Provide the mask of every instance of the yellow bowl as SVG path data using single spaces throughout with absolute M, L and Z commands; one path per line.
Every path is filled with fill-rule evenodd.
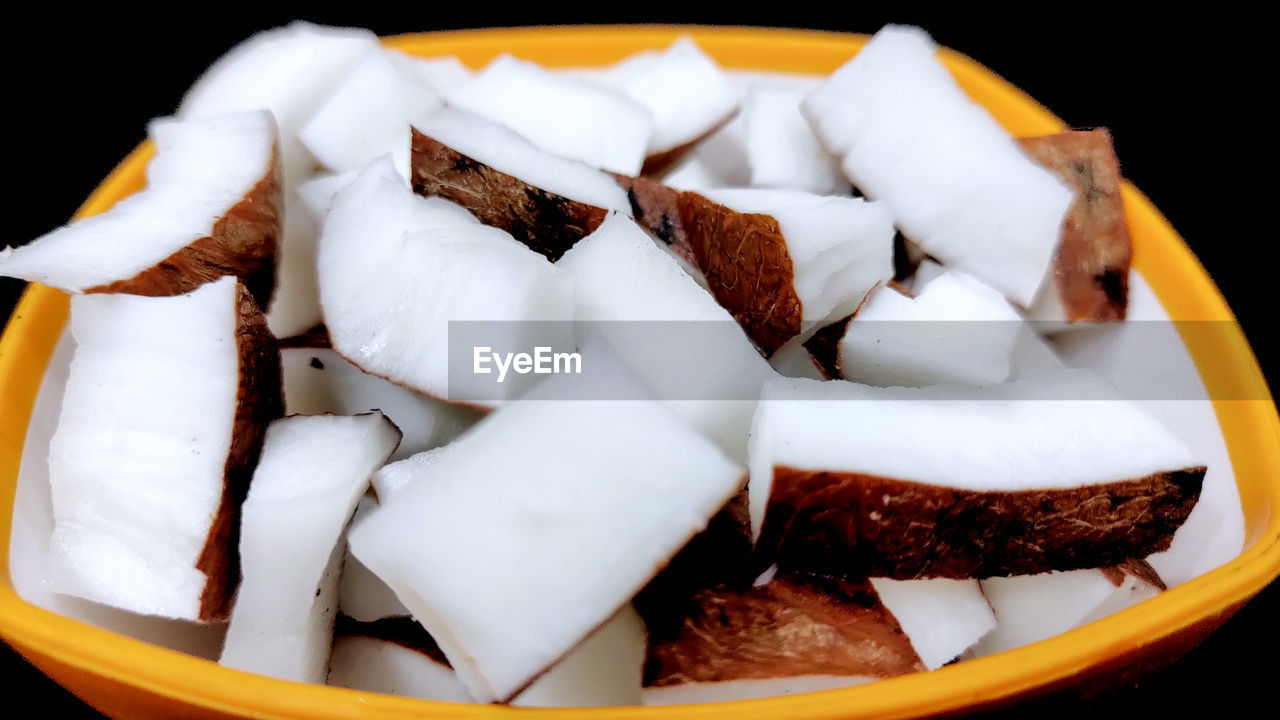
M 39 668 L 105 714 L 117 718 L 488 718 L 524 714 L 563 718 L 891 718 L 930 716 L 1007 703 L 1050 692 L 1078 692 L 1129 680 L 1184 654 L 1280 572 L 1280 421 L 1257 364 L 1226 303 L 1186 245 L 1156 209 L 1133 186 L 1124 187 L 1124 200 L 1135 247 L 1135 263 L 1174 320 L 1219 320 L 1230 331 L 1214 333 L 1212 344 L 1188 337 L 1188 346 L 1212 398 L 1254 398 L 1213 402 L 1230 454 L 1244 510 L 1248 549 L 1230 563 L 1125 612 L 1025 648 L 951 666 L 856 687 L 797 696 L 680 708 L 615 708 L 544 711 L 497 706 L 436 703 L 276 680 L 236 671 L 63 617 L 25 602 L 14 591 L 8 568 L 13 500 L 23 440 L 42 374 L 67 318 L 68 301 L 62 293 L 34 284 L 23 297 L 0 343 L 0 635 Z M 610 63 L 641 49 L 663 47 L 686 32 L 727 68 L 827 74 L 848 59 L 866 40 L 856 35 L 745 28 L 661 27 L 567 27 L 433 33 L 389 38 L 387 45 L 418 55 L 454 54 L 475 68 L 505 51 L 552 66 L 589 66 Z M 941 56 L 967 92 L 987 108 L 1016 136 L 1060 131 L 1064 124 L 1032 99 L 968 58 L 946 51 Z M 78 216 L 95 215 L 142 186 L 150 149 L 146 144 L 129 156 L 88 199 Z

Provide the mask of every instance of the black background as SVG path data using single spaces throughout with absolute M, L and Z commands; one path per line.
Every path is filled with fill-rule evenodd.
M 1195 251 L 1234 309 L 1272 385 L 1276 378 L 1274 247 L 1276 128 L 1263 102 L 1275 93 L 1272 28 L 1260 18 L 1238 14 L 1217 21 L 1205 13 L 1132 17 L 1107 5 L 1080 9 L 1026 5 L 1017 13 L 925 14 L 901 8 L 892 13 L 863 9 L 864 3 L 782 4 L 771 9 L 706 11 L 688 5 L 680 12 L 646 12 L 633 5 L 563 12 L 539 2 L 520 10 L 471 2 L 449 9 L 437 3 L 406 4 L 394 13 L 363 6 L 351 12 L 278 11 L 219 3 L 171 7 L 162 14 L 123 9 L 108 15 L 26 6 L 21 22 L 8 22 L 3 98 L 7 127 L 2 148 L 7 176 L 2 244 L 20 244 L 66 222 L 90 191 L 144 137 L 146 120 L 173 112 L 187 86 L 222 52 L 251 33 L 301 17 L 323 23 L 361 25 L 383 34 L 464 27 L 606 22 L 675 22 L 787 26 L 874 33 L 885 22 L 921 24 L 942 44 L 968 54 L 1030 94 L 1075 127 L 1106 125 L 1112 130 L 1125 174 L 1153 200 Z M 1215 635 L 1172 667 L 1130 687 L 1091 700 L 1008 710 L 1002 716 L 1178 717 L 1213 697 L 1221 710 L 1267 707 L 1273 695 L 1280 592 L 1275 582 Z M 0 717 L 98 717 L 0 643 Z M 22 284 L 0 279 L 0 313 L 8 314 Z M 12 709 L 19 703 L 37 708 L 30 714 Z

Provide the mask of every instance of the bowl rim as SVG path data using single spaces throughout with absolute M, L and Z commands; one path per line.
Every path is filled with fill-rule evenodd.
M 1135 243 L 1135 268 L 1144 275 L 1173 319 L 1227 321 L 1230 330 L 1217 336 L 1213 346 L 1183 336 L 1212 397 L 1247 397 L 1255 400 L 1213 400 L 1245 507 L 1264 513 L 1240 555 L 1228 563 L 1124 612 L 1031 645 L 938 669 L 852 687 L 792 696 L 691 706 L 519 710 L 568 718 L 760 717 L 817 718 L 849 717 L 896 718 L 930 715 L 1008 699 L 1120 657 L 1237 607 L 1280 573 L 1280 421 L 1259 366 L 1224 298 L 1182 239 L 1144 195 L 1126 182 L 1122 192 Z M 16 479 L 29 418 L 45 368 L 68 315 L 67 295 L 33 283 L 25 291 L 0 339 L 0 634 L 21 652 L 39 654 L 76 669 L 210 710 L 272 718 L 422 717 L 436 714 L 468 718 L 509 717 L 511 707 L 446 703 L 285 681 L 246 673 L 98 628 L 27 603 L 15 593 L 8 569 Z M 455 55 L 473 68 L 505 51 L 552 66 L 599 66 L 640 49 L 664 47 L 681 35 L 690 35 L 727 69 L 816 74 L 830 72 L 860 48 L 868 36 L 847 33 L 734 26 L 654 25 L 583 25 L 467 30 L 406 34 L 383 39 L 386 46 L 417 55 Z M 969 93 L 1017 135 L 1046 134 L 1064 130 L 1065 124 L 1031 98 L 973 60 L 944 48 L 939 56 Z M 144 142 L 119 164 L 76 213 L 77 218 L 101 212 L 140 186 L 153 148 Z

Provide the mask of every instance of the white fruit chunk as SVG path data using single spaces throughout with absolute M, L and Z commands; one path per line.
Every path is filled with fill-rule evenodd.
M 177 113 L 181 118 L 194 119 L 207 118 L 244 110 L 269 110 L 275 117 L 280 129 L 284 186 L 287 195 L 312 172 L 313 159 L 297 138 L 298 132 L 348 71 L 368 53 L 378 51 L 377 37 L 365 30 L 330 28 L 295 21 L 286 27 L 259 33 L 229 51 L 213 64 L 187 92 Z
M 1030 644 L 1083 625 L 1154 596 L 1160 592 L 1159 587 L 1132 575 L 1125 575 L 1119 583 L 1114 582 L 1101 570 L 1086 569 L 1064 572 L 1052 572 L 1025 576 L 988 578 L 982 581 L 982 589 L 995 612 L 998 623 L 995 628 L 973 648 L 973 656 L 983 656 Z
M 818 141 L 800 111 L 800 105 L 805 93 L 797 89 L 756 86 L 749 90 L 744 100 L 743 113 L 745 122 L 747 159 L 751 172 L 750 185 L 759 187 L 796 189 L 826 195 L 849 194 L 849 182 L 843 176 L 838 159 L 829 154 Z
M 391 52 L 391 57 L 402 69 L 415 75 L 429 86 L 438 94 L 446 98 L 473 78 L 474 73 L 454 56 L 423 58 Z
M 625 59 L 608 72 L 605 82 L 644 106 L 654 117 L 654 127 L 648 146 L 648 155 L 653 156 L 680 148 L 696 141 L 730 118 L 737 110 L 739 104 L 737 94 L 720 67 L 690 38 L 683 36 L 662 52 L 642 52 Z
M 796 379 L 771 381 L 765 386 L 772 439 L 768 449 L 774 464 L 857 472 L 975 490 L 1019 490 L 1031 483 L 1038 488 L 1064 488 L 1144 476 L 1158 471 L 1195 466 L 1191 450 L 1135 404 L 1120 398 L 1113 387 L 1087 370 L 1067 370 L 1052 375 L 989 387 L 935 386 L 920 388 L 878 388 L 841 381 L 826 383 Z M 934 445 L 929 453 L 898 452 L 927 430 Z M 1048 463 L 1035 459 L 1052 446 L 1061 449 L 1060 462 Z M 833 433 L 846 439 L 841 443 L 826 442 Z
M 646 687 L 643 691 L 643 704 L 647 706 L 676 705 L 727 702 L 768 698 L 814 692 L 864 684 L 878 680 L 878 677 L 864 676 L 806 675 L 802 676 L 710 682 L 695 682 L 659 687 Z
M 474 702 L 471 695 L 449 667 L 418 651 L 387 640 L 359 635 L 350 635 L 336 638 L 331 656 L 327 684 L 335 686 L 393 695 L 459 703 Z
M 220 662 L 224 666 L 302 682 L 324 682 L 338 601 L 337 594 L 344 548 L 340 541 L 360 497 L 367 491 L 369 475 L 395 450 L 401 432 L 379 412 L 353 416 L 294 416 L 277 420 L 268 428 L 262 454 L 244 505 L 240 549 L 243 578 L 238 591 Z
M 969 276 L 951 270 L 931 281 L 913 298 L 886 284 L 873 289 L 852 317 L 839 344 L 839 363 L 844 379 L 880 386 L 919 386 L 946 383 L 973 384 L 1001 383 L 1009 377 L 1013 349 L 1023 327 L 1022 319 L 999 292 Z
M 362 371 L 330 349 L 287 348 L 281 351 L 286 413 L 303 415 L 353 415 L 379 409 L 403 432 L 403 439 L 391 459 L 396 460 L 448 443 L 480 418 L 480 412 L 434 400 Z
M 639 174 L 654 127 L 654 118 L 647 108 L 620 92 L 585 81 L 550 73 L 533 63 L 502 54 L 470 81 L 448 95 L 451 106 L 504 124 L 546 152 L 609 171 L 630 175 Z M 448 145 L 453 146 L 442 138 L 435 138 Z
M 334 172 L 357 172 L 382 155 L 391 154 L 396 168 L 405 179 L 409 178 L 410 126 L 423 120 L 442 105 L 442 98 L 414 70 L 409 59 L 391 51 L 370 52 L 351 70 L 299 132 L 299 139 L 318 161 Z
M 322 305 L 334 349 L 361 369 L 440 399 L 450 399 L 450 321 L 497 321 L 479 331 L 495 350 L 531 352 L 535 347 L 572 347 L 571 328 L 565 323 L 532 322 L 572 319 L 572 287 L 553 265 L 500 230 L 483 225 L 459 223 L 454 212 L 426 204 L 410 191 L 386 157 L 368 167 L 334 200 L 319 243 L 318 272 Z M 485 403 L 515 396 L 540 376 L 526 374 L 505 378 L 505 383 L 488 386 L 501 397 L 467 397 L 468 402 Z M 411 225 L 425 226 L 423 214 L 438 221 L 436 228 L 409 233 Z M 458 375 L 471 368 L 458 367 Z
M 339 587 L 338 608 L 341 613 L 359 622 L 372 622 L 380 619 L 410 616 L 409 612 L 396 597 L 393 591 L 366 567 L 347 548 Z M 372 497 L 366 496 L 360 499 L 352 519 L 353 525 L 378 506 Z
M 316 244 L 323 216 L 312 213 L 296 193 L 286 199 L 283 229 L 277 257 L 276 286 L 267 313 L 269 327 L 276 337 L 283 338 L 304 333 L 322 322 L 315 272 Z
M 511 705 L 535 707 L 573 707 L 639 705 L 641 701 L 641 680 L 647 639 L 644 624 L 634 609 L 628 604 L 572 652 L 512 701 Z M 476 702 L 450 667 L 428 654 L 382 639 L 350 634 L 336 640 L 327 684 L 410 697 L 458 702 Z
M 414 126 L 422 133 L 448 147 L 481 163 L 544 191 L 608 210 L 630 213 L 631 207 L 626 194 L 611 175 L 581 162 L 557 156 L 536 147 L 523 137 L 499 123 L 476 114 L 457 110 L 451 106 L 435 113 L 427 120 Z
M 884 205 L 859 198 L 822 196 L 791 190 L 741 189 L 707 191 L 707 197 L 738 212 L 766 214 L 776 219 L 786 241 L 794 275 L 793 284 L 802 304 L 802 334 L 852 312 L 875 284 L 893 277 L 893 221 Z
M 72 298 L 71 329 L 77 343 L 58 426 L 49 446 L 49 470 L 55 526 L 48 557 L 52 589 L 141 614 L 191 620 L 223 619 L 233 583 L 235 531 L 219 536 L 218 523 L 235 522 L 237 493 L 247 482 L 264 426 L 280 412 L 278 360 L 260 314 L 254 322 L 240 316 L 238 304 L 250 301 L 234 278 L 223 278 L 185 295 L 153 298 L 128 295 L 86 295 Z
M 747 142 L 745 121 L 743 114 L 738 114 L 704 140 L 699 143 L 676 164 L 662 176 L 662 183 L 676 189 L 700 192 L 713 189 L 743 187 L 750 185 L 750 169 L 747 163 Z
M 200 252 L 216 253 L 222 266 L 183 286 L 184 277 L 171 290 L 184 293 L 201 280 L 231 273 L 240 274 L 261 304 L 269 298 L 274 275 L 272 266 L 279 229 L 279 191 L 277 169 L 273 163 L 276 141 L 276 126 L 269 113 L 249 111 L 201 121 L 157 120 L 148 127 L 157 152 L 147 167 L 148 188 L 116 204 L 111 210 L 55 230 L 22 247 L 0 251 L 0 273 L 74 292 L 82 292 L 132 279 L 150 286 L 143 274 L 201 239 L 212 239 L 214 245 Z M 245 202 L 262 204 L 269 217 L 239 230 L 236 236 L 225 239 L 221 221 Z M 252 261 L 265 262 L 265 280 L 256 280 L 256 271 L 244 264 Z M 109 289 L 153 295 L 176 292 L 114 287 Z M 261 242 L 246 242 L 251 231 L 262 233 Z
M 827 379 L 815 361 L 813 356 L 798 338 L 793 338 L 776 351 L 769 360 L 770 364 L 777 372 L 785 377 L 807 378 L 817 380 L 823 380 Z
M 1148 561 L 1171 588 L 1222 565 L 1236 557 L 1245 546 L 1244 516 L 1231 462 L 1213 404 L 1182 337 L 1183 328 L 1171 322 L 1148 282 L 1134 270 L 1129 275 L 1130 295 L 1127 322 L 1073 330 L 1054 337 L 1054 345 L 1069 366 L 1094 368 L 1190 446 L 1198 456 L 1210 458 L 1200 500 L 1184 525 L 1176 532 L 1171 548 L 1151 556 Z M 1185 329 L 1194 330 L 1195 322 Z
M 1050 172 L 1032 161 L 987 112 L 967 97 L 934 54 L 936 46 L 922 30 L 890 25 L 876 34 L 858 54 L 804 100 L 802 110 L 827 150 L 841 158 L 846 176 L 869 197 L 887 203 L 901 232 L 945 264 L 980 278 L 1023 307 L 1030 306 L 1052 260 L 1073 193 Z
M 474 427 L 413 480 L 350 531 L 351 552 L 383 579 L 433 636 L 473 695 L 484 702 L 513 698 L 612 616 L 693 536 L 739 487 L 741 468 L 653 401 L 555 400 L 574 376 L 560 375 L 539 386 L 526 400 L 509 404 Z
M 899 623 L 926 668 L 933 670 L 953 661 L 996 626 L 996 618 L 976 580 L 935 578 L 911 580 L 896 580 L 872 577 L 871 583 L 885 606 Z
M 725 309 L 630 219 L 615 215 L 568 251 L 556 265 L 574 281 L 580 334 L 604 338 L 639 378 L 678 415 L 721 446 L 732 457 L 745 459 L 745 440 L 763 381 L 776 375 Z
M 639 614 L 629 604 L 624 606 L 607 622 L 513 700 L 512 705 L 535 707 L 571 707 L 639 705 L 641 701 L 641 688 L 647 641 L 646 628 Z

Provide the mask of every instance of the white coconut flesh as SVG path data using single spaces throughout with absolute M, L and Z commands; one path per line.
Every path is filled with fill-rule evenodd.
M 769 215 L 777 221 L 792 262 L 794 288 L 802 304 L 802 334 L 806 334 L 829 322 L 851 313 L 875 284 L 893 277 L 893 221 L 884 205 L 859 198 L 824 196 L 792 190 L 748 189 L 706 191 L 707 198 L 738 212 Z
M 630 213 L 630 205 L 626 194 L 611 175 L 585 163 L 552 154 L 536 147 L 523 137 L 505 126 L 476 114 L 456 109 L 451 105 L 415 126 L 417 130 L 446 146 L 483 164 L 545 191 L 597 207 Z
M 309 119 L 351 68 L 370 52 L 380 52 L 377 37 L 367 30 L 322 27 L 303 22 L 295 22 L 287 26 L 257 34 L 226 53 L 207 70 L 187 92 L 177 113 L 180 118 L 202 119 L 245 110 L 270 110 L 280 127 L 280 145 L 286 196 L 311 173 L 315 161 L 296 137 Z
M 48 556 L 50 584 L 55 591 L 142 614 L 189 620 L 201 618 L 201 597 L 210 579 L 196 567 L 222 503 L 226 470 L 236 417 L 241 365 L 237 342 L 237 281 L 228 277 L 181 296 L 155 298 L 126 295 L 89 295 L 72 297 L 70 326 L 77 343 L 57 428 L 49 445 L 49 470 L 55 526 Z
M 634 609 L 628 604 L 579 646 L 512 701 L 511 705 L 531 707 L 576 707 L 641 705 L 641 680 L 647 639 L 644 624 Z M 403 696 L 457 702 L 476 702 L 450 667 L 427 654 L 386 640 L 358 635 L 349 635 L 336 639 L 328 680 L 328 684 Z
M 398 172 L 407 179 L 410 165 L 410 126 L 423 120 L 443 105 L 443 99 L 415 70 L 411 60 L 392 51 L 370 52 L 345 76 L 299 132 L 299 140 L 322 165 L 335 172 L 358 172 L 373 160 L 390 153 Z
M 384 618 L 407 617 L 410 613 L 397 598 L 393 591 L 346 549 L 338 595 L 338 611 L 357 622 L 373 622 Z M 377 507 L 378 501 L 367 495 L 360 499 L 352 518 L 352 525 Z
M 1056 571 L 1026 576 L 988 578 L 981 582 L 983 590 L 994 611 L 997 622 L 996 627 L 973 648 L 973 656 L 984 656 L 1030 644 L 1083 625 L 1154 596 L 1160 592 L 1159 587 L 1129 574 L 1117 585 L 1101 570 L 1085 569 L 1065 572 Z
M 114 205 L 109 211 L 71 223 L 18 248 L 0 251 L 0 274 L 78 292 L 137 276 L 190 244 L 211 235 L 216 223 L 249 195 L 260 182 L 271 177 L 277 127 L 266 112 L 246 112 L 200 121 L 155 120 L 148 132 L 157 150 L 147 169 L 148 187 Z
M 705 139 L 698 143 L 661 177 L 663 183 L 676 189 L 700 192 L 713 189 L 746 187 L 750 185 L 750 169 L 746 160 L 746 128 L 743 114 L 739 113 Z
M 996 627 L 996 617 L 976 580 L 936 578 L 905 580 L 872 578 L 871 583 L 883 604 L 895 618 L 927 669 L 936 669 L 956 659 Z
M 827 379 L 817 364 L 813 356 L 798 338 L 793 338 L 776 351 L 768 360 L 771 365 L 781 376 L 823 380 Z
M 737 111 L 739 103 L 737 93 L 719 66 L 689 37 L 679 39 L 664 51 L 639 53 L 624 60 L 607 72 L 605 83 L 641 104 L 650 112 L 655 121 L 647 149 L 649 155 L 666 152 L 696 141 L 730 118 Z
M 766 382 L 749 441 L 749 491 L 753 533 L 759 534 L 776 467 L 855 473 L 978 492 L 1061 489 L 1128 480 L 1200 465 L 1195 454 L 1186 444 L 1138 406 L 1120 397 L 1111 385 L 1091 371 L 1071 370 L 998 385 L 877 388 L 844 381 L 820 382 L 798 378 Z M 917 451 L 921 436 L 930 437 L 930 453 Z
M 717 443 L 732 457 L 745 459 L 745 441 L 758 392 L 766 379 L 776 376 L 730 314 L 635 223 L 616 214 L 606 219 L 594 233 L 575 244 L 556 265 L 572 280 L 575 288 L 575 312 L 581 334 L 598 336 L 607 341 L 628 366 L 673 411 Z
M 470 81 L 449 94 L 449 104 L 453 107 L 488 118 L 510 128 L 547 153 L 581 162 L 592 167 L 628 175 L 637 175 L 643 164 L 654 128 L 654 117 L 646 107 L 621 92 L 587 81 L 551 73 L 533 63 L 504 54 L 493 61 Z
M 1244 516 L 1235 477 L 1215 410 L 1192 359 L 1186 354 L 1179 327 L 1170 321 L 1148 282 L 1136 271 L 1129 272 L 1130 295 L 1127 321 L 1064 332 L 1054 338 L 1054 346 L 1069 366 L 1094 368 L 1190 446 L 1198 456 L 1217 458 L 1208 465 L 1198 503 L 1176 534 L 1169 549 L 1148 557 L 1150 563 L 1171 588 L 1222 565 L 1239 555 L 1245 544 Z
M 461 226 L 453 211 L 425 204 L 409 190 L 386 157 L 366 168 L 333 202 L 319 243 L 318 272 L 322 308 L 334 350 L 365 371 L 443 400 L 450 397 L 449 331 L 451 321 L 503 321 L 492 341 L 492 347 L 572 347 L 571 328 L 565 323 L 527 322 L 572 319 L 572 287 L 552 264 L 500 230 L 473 222 Z M 514 396 L 540 376 L 521 375 L 491 387 Z M 410 232 L 411 224 L 425 225 L 423 215 L 440 220 L 435 228 Z
M 885 202 L 903 233 L 945 264 L 984 280 L 1022 307 L 1030 307 L 1050 265 L 1073 193 L 1050 172 L 1032 161 L 988 112 L 965 95 L 947 70 L 934 56 L 936 44 L 921 30 L 890 25 L 876 34 L 853 59 L 839 69 L 801 103 L 813 130 L 828 151 L 840 157 L 846 177 L 869 197 Z
M 502 701 L 515 696 L 621 608 L 738 491 L 742 469 L 664 408 L 652 401 L 561 400 L 566 374 L 541 384 L 526 401 L 511 404 L 483 420 L 350 531 L 350 550 L 385 582 L 433 636 L 473 695 L 480 701 Z
M 850 183 L 843 175 L 839 161 L 822 147 L 800 111 L 800 104 L 806 93 L 794 88 L 779 88 L 757 85 L 749 89 L 743 101 L 743 111 L 746 133 L 746 155 L 750 170 L 750 184 L 757 187 L 794 189 L 825 195 L 849 195 Z
M 424 58 L 393 52 L 388 55 L 402 70 L 415 76 L 425 83 L 438 94 L 446 98 L 473 78 L 475 74 L 456 57 L 447 56 Z
M 347 635 L 336 638 L 329 663 L 327 685 L 399 696 L 460 703 L 474 702 L 470 693 L 448 666 L 419 651 L 384 639 L 358 635 Z
M 267 313 L 268 324 L 275 337 L 284 338 L 303 333 L 319 324 L 322 320 L 315 274 L 316 242 L 319 234 L 323 217 L 312 212 L 296 193 L 285 199 L 283 230 L 277 250 L 276 285 Z
M 221 657 L 221 665 L 289 680 L 320 683 L 324 681 L 338 601 L 338 588 L 345 548 L 341 538 L 373 471 L 384 463 L 399 443 L 400 431 L 379 412 L 353 416 L 293 416 L 276 420 L 268 427 L 262 453 L 243 507 L 240 546 L 242 576 Z
M 746 679 L 712 682 L 695 682 L 676 685 L 644 688 L 642 702 L 648 706 L 696 704 L 758 699 L 822 691 L 864 684 L 881 679 L 869 676 L 806 675 L 802 676 L 761 679 Z
M 1001 383 L 1009 377 L 1013 351 L 1023 327 L 1022 319 L 999 292 L 969 276 L 949 270 L 931 281 L 912 298 L 887 285 L 876 286 L 867 296 L 849 322 L 838 346 L 840 369 L 844 379 L 879 386 L 919 386 L 945 383 L 976 384 Z
M 396 460 L 448 443 L 477 421 L 482 416 L 475 410 L 438 401 L 364 372 L 330 349 L 308 348 L 285 348 L 281 352 L 286 413 L 302 415 L 352 415 L 380 409 L 403 433 L 403 439 L 391 459 Z

